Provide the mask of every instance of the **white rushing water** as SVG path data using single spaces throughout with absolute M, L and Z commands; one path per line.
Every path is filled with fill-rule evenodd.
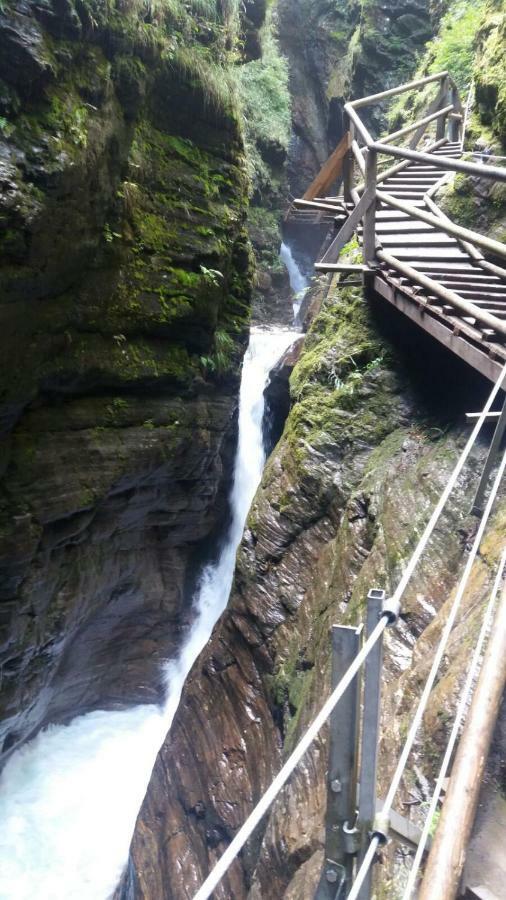
M 232 519 L 229 532 L 216 564 L 205 569 L 195 599 L 196 619 L 178 659 L 166 664 L 167 694 L 164 708 L 146 704 L 122 711 L 97 711 L 78 717 L 67 726 L 50 726 L 10 758 L 0 779 L 0 900 L 105 900 L 113 893 L 127 860 L 132 833 L 158 751 L 176 711 L 188 671 L 209 638 L 215 622 L 227 604 L 234 572 L 236 552 L 251 503 L 260 480 L 265 460 L 262 437 L 263 393 L 269 371 L 297 336 L 296 332 L 253 330 L 244 361 L 240 395 L 239 436 L 231 498 Z
M 298 324 L 298 319 L 301 306 L 309 281 L 301 271 L 293 256 L 291 248 L 283 241 L 280 248 L 280 257 L 287 269 L 291 289 L 294 295 L 294 298 L 292 306 L 293 310 L 294 323 Z

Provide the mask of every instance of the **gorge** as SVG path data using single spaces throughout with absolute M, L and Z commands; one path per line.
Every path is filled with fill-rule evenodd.
M 2 314 L 0 553 L 0 740 L 1 900 L 107 900 L 181 900 L 192 897 L 313 717 L 330 685 L 329 629 L 333 622 L 358 624 L 370 586 L 393 590 L 469 432 L 463 414 L 481 407 L 490 388 L 480 376 L 365 292 L 359 278 L 313 275 L 312 264 L 328 228 L 284 222 L 290 196 L 301 195 L 343 135 L 343 105 L 347 99 L 393 86 L 413 74 L 455 69 L 463 93 L 474 77 L 476 96 L 468 131 L 468 150 L 478 141 L 499 157 L 506 152 L 506 92 L 503 68 L 506 14 L 502 1 L 248 0 L 4 0 L 0 7 L 0 307 Z M 387 782 L 477 526 L 469 508 L 491 436 L 485 429 L 409 589 L 399 628 L 387 636 L 380 752 L 380 792 Z M 327 746 L 325 730 L 218 889 L 216 900 L 306 900 L 313 896 L 323 863 Z M 468 658 L 506 539 L 506 505 L 501 491 L 401 792 L 412 820 L 420 824 L 442 754 Z M 500 241 L 506 233 L 506 195 L 479 180 L 458 176 L 443 191 L 441 204 L 462 225 L 474 223 Z M 376 897 L 401 897 L 410 857 L 390 848 L 385 857 Z M 487 781 L 504 802 L 504 714 L 498 724 Z M 404 123 L 401 106 L 370 115 L 373 133 Z

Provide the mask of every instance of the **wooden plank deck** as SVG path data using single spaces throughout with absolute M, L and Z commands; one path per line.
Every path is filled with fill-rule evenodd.
M 375 218 L 376 238 L 381 248 L 422 275 L 428 276 L 475 307 L 478 317 L 480 311 L 487 311 L 503 324 L 506 317 L 506 280 L 482 268 L 463 243 L 439 229 L 379 203 Z M 405 315 L 489 379 L 495 381 L 506 358 L 506 334 L 484 324 L 468 310 L 463 311 L 430 294 L 429 289 L 405 277 L 382 261 L 374 275 L 374 290 Z M 446 173 L 437 166 L 437 155 L 458 159 L 461 155 L 460 144 L 448 142 L 431 153 L 435 158 L 434 167 L 414 162 L 381 183 L 381 188 L 393 196 L 430 212 L 423 197 Z M 358 236 L 361 242 L 363 229 L 359 227 Z M 350 213 L 354 205 L 347 205 Z

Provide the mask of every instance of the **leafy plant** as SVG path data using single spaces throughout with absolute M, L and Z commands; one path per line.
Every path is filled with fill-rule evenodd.
M 288 62 L 280 53 L 278 46 L 270 31 L 265 30 L 262 48 L 262 57 L 241 66 L 238 73 L 238 89 L 244 117 L 246 142 L 248 153 L 248 164 L 252 181 L 258 185 L 270 178 L 268 170 L 262 156 L 262 150 L 275 144 L 282 150 L 287 150 L 291 126 L 291 107 L 288 86 Z

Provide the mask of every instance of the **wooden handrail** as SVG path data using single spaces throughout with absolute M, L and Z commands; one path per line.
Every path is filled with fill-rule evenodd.
M 453 104 L 451 104 L 419 120 L 413 124 L 406 126 L 379 139 L 378 143 L 385 143 L 390 140 L 393 140 L 417 130 L 419 127 L 423 126 L 425 131 L 425 126 L 433 121 L 449 114 L 453 108 Z
M 432 294 L 441 298 L 457 309 L 506 337 L 506 323 L 476 306 L 472 302 L 465 299 L 455 292 L 444 287 L 438 282 L 415 269 L 408 264 L 404 263 L 391 254 L 383 250 L 377 250 L 377 256 L 391 268 L 396 270 L 409 279 L 419 284 Z
M 365 175 L 366 165 L 365 157 L 357 141 L 353 139 L 351 146 L 352 151 L 355 158 L 360 169 L 362 175 Z
M 380 189 L 377 194 L 379 200 L 390 206 L 437 228 L 452 236 L 488 250 L 489 252 L 506 258 L 506 244 L 500 242 L 462 226 L 457 225 L 450 220 L 432 214 L 410 204 Z
M 423 152 L 397 147 L 379 142 L 373 141 L 369 146 L 380 153 L 417 162 L 421 162 L 433 166 L 437 163 L 438 168 L 445 169 L 451 171 L 462 172 L 479 177 L 489 178 L 501 181 L 506 181 L 506 167 L 502 168 L 471 163 L 438 155 L 436 158 L 432 155 Z
M 357 113 L 351 103 L 345 103 L 344 109 L 353 123 L 365 143 L 367 147 L 373 143 L 373 139 L 370 133 L 365 126 Z
M 355 109 L 368 105 L 377 103 L 390 97 L 403 93 L 436 81 L 441 81 L 445 78 L 449 77 L 447 70 L 433 75 L 429 76 L 406 83 L 396 88 L 391 89 L 353 101 L 349 104 Z

